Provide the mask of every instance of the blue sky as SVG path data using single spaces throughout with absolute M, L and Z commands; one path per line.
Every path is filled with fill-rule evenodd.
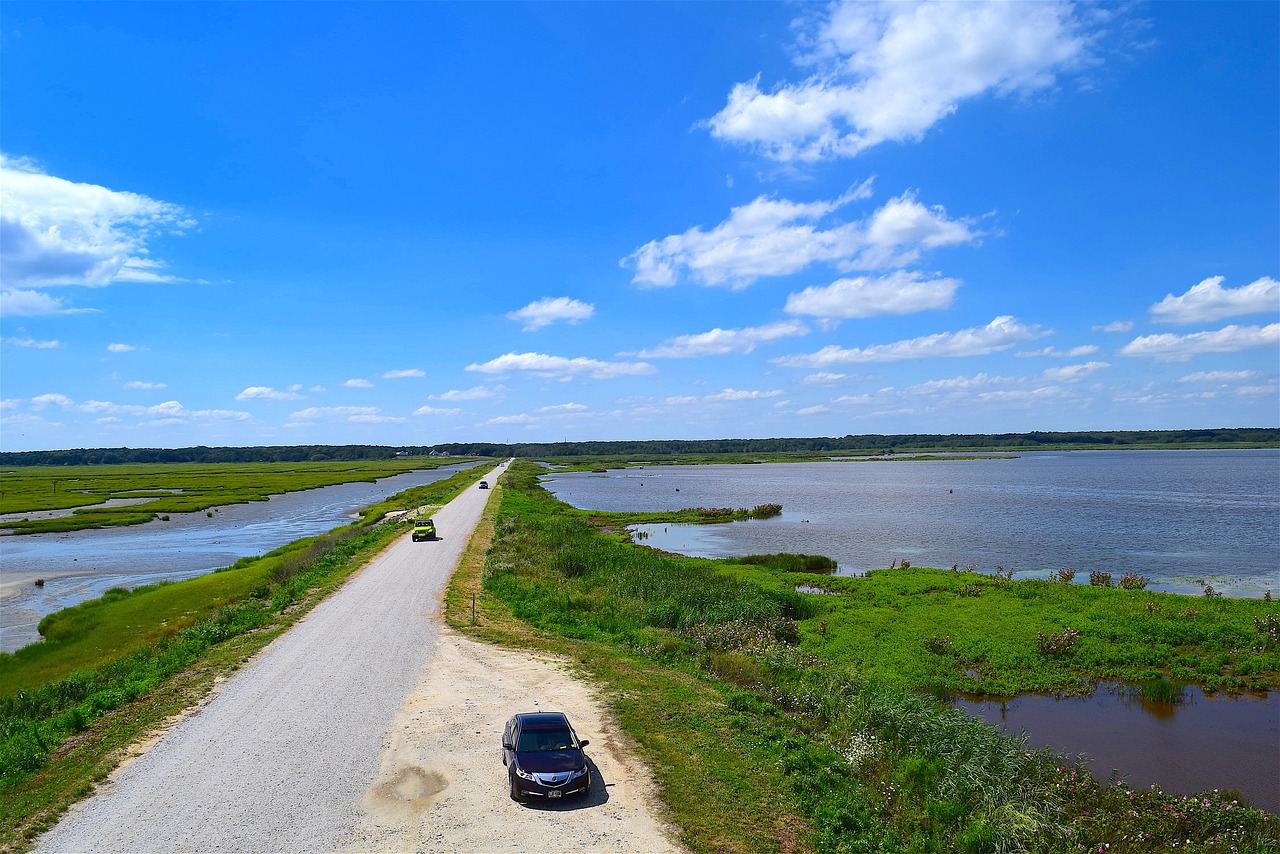
M 6 3 L 0 6 L 0 250 L 0 447 L 8 451 L 81 447 L 585 440 L 1278 426 L 1280 412 L 1280 5 L 1268 2 L 1108 4 L 440 3 Z

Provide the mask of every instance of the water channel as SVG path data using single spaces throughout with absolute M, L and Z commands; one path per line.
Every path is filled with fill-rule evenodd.
M 649 466 L 598 473 L 549 471 L 542 481 L 558 498 L 583 509 L 632 511 L 783 504 L 780 518 L 715 525 L 636 525 L 646 546 L 708 558 L 782 552 L 821 554 L 837 560 L 840 574 L 855 575 L 905 559 L 922 566 L 976 565 L 980 571 L 1014 568 L 1017 578 L 1047 577 L 1061 567 L 1077 569 L 1077 582 L 1087 583 L 1089 569 L 1139 573 L 1152 579 L 1151 589 L 1199 595 L 1206 583 L 1231 596 L 1280 595 L 1280 450 L 1038 452 L 1013 459 L 914 461 L 853 461 L 725 466 Z M 1168 791 L 1187 795 L 1214 788 L 1239 790 L 1258 807 L 1280 812 L 1280 693 L 1240 697 L 1210 696 L 1190 687 L 1179 705 L 1139 701 L 1121 686 L 1100 686 L 1091 698 L 1024 696 L 1003 700 L 957 699 L 957 706 L 1013 733 L 1025 732 L 1031 746 L 1084 757 L 1094 774 L 1105 781 L 1115 768 L 1133 787 L 1155 784 Z
M 44 615 L 96 597 L 113 587 L 131 588 L 160 581 L 190 578 L 229 565 L 244 557 L 262 554 L 301 538 L 322 534 L 357 518 L 361 509 L 407 489 L 438 481 L 474 464 L 461 464 L 391 476 L 372 482 L 356 482 L 272 496 L 268 501 L 228 505 L 205 512 L 171 514 L 168 521 L 156 520 L 143 525 L 49 534 L 0 535 L 0 651 L 10 652 L 40 639 L 35 627 Z

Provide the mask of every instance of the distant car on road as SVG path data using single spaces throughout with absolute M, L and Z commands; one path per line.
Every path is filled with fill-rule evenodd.
M 515 714 L 506 724 L 502 741 L 504 763 L 508 768 L 511 799 L 518 801 L 534 798 L 552 800 L 575 794 L 585 796 L 591 787 L 591 774 L 583 749 L 589 744 L 589 740 L 579 740 L 564 714 L 558 711 Z
M 437 533 L 433 520 L 429 519 L 419 519 L 414 522 L 412 537 L 412 542 L 417 542 L 427 540 L 437 540 Z
M 480 489 L 487 489 L 489 488 L 488 484 L 486 480 L 481 480 L 478 485 Z

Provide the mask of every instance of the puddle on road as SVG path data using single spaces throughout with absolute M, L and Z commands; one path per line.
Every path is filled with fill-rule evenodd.
M 1123 685 L 1106 685 L 1085 698 L 1026 695 L 1007 700 L 956 699 L 956 706 L 1012 734 L 1026 733 L 1030 748 L 1048 747 L 1059 753 L 1083 754 L 1094 777 L 1105 781 L 1115 769 L 1133 789 L 1154 786 L 1185 796 L 1213 789 L 1239 790 L 1254 805 L 1270 812 L 1280 812 L 1280 692 L 1266 695 L 1207 695 L 1198 688 L 1185 688 L 1183 701 L 1175 705 L 1132 697 Z

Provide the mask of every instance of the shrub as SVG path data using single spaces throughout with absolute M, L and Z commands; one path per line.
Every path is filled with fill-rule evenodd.
M 1047 635 L 1041 632 L 1037 632 L 1036 645 L 1037 650 L 1041 656 L 1064 656 L 1072 652 L 1080 636 L 1079 632 L 1070 628 L 1066 628 L 1060 633 L 1055 633 Z
M 1094 586 L 1109 588 L 1113 586 L 1111 573 L 1098 570 L 1090 570 L 1090 584 Z

